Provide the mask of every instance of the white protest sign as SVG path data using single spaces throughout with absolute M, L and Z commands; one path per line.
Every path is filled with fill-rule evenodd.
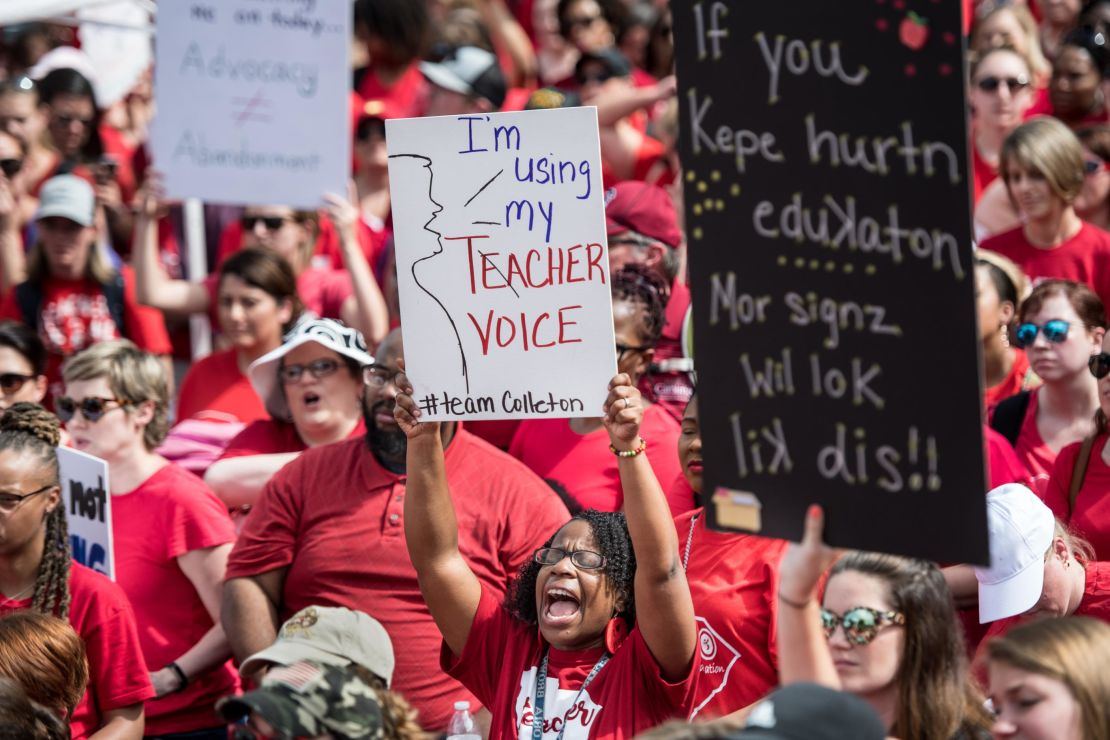
M 550 110 L 386 121 L 397 268 L 406 367 L 426 420 L 599 416 L 616 364 L 596 108 Z
M 319 206 L 323 192 L 344 193 L 350 166 L 349 101 L 350 68 L 348 63 L 351 17 L 350 3 L 309 0 L 212 0 L 163 2 L 157 7 L 155 86 L 157 116 L 152 129 L 153 162 L 164 174 L 169 197 L 193 197 L 210 202 L 287 205 L 306 209 Z
M 69 448 L 57 447 L 62 498 L 67 519 L 74 560 L 114 580 L 113 542 L 111 520 L 111 497 L 108 492 L 108 464 L 104 460 Z

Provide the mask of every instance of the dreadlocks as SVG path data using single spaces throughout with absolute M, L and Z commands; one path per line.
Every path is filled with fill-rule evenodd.
M 70 599 L 68 584 L 71 558 L 72 557 L 64 508 L 60 503 L 47 516 L 45 522 L 45 546 L 33 592 L 31 608 L 38 612 L 55 616 L 64 620 L 68 618 Z M 55 483 L 59 480 L 58 462 L 56 448 L 60 440 L 60 430 L 57 418 L 37 404 L 21 402 L 10 407 L 0 419 L 0 450 L 28 451 L 39 457 Z

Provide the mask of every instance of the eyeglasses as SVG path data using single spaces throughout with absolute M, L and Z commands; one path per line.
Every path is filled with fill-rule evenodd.
M 7 178 L 11 178 L 18 174 L 22 168 L 23 164 L 23 159 L 19 158 L 7 158 L 3 159 L 0 159 L 0 169 Z
M 84 127 L 89 127 L 93 121 L 93 117 L 83 117 L 67 114 L 54 114 L 52 117 L 55 121 L 63 126 L 69 126 L 75 123 L 79 123 Z
M 994 92 L 998 90 L 1000 86 L 1005 85 L 1011 95 L 1029 86 L 1031 81 L 1024 75 L 1013 77 L 1002 78 L 994 76 L 987 76 L 980 79 L 974 84 L 983 92 Z
M 1095 174 L 1102 170 L 1106 169 L 1106 163 L 1101 160 L 1084 160 L 1084 174 L 1088 176 Z
M 618 342 L 615 346 L 617 353 L 617 362 L 618 364 L 622 362 L 626 353 L 631 352 L 643 352 L 653 348 L 650 347 L 625 345 Z
M 242 216 L 240 222 L 243 229 L 247 231 L 253 231 L 260 221 L 268 231 L 275 231 L 281 228 L 291 218 L 283 216 Z
M 305 364 L 286 365 L 280 368 L 279 375 L 284 384 L 293 384 L 300 380 L 306 370 L 316 379 L 321 379 L 335 373 L 341 365 L 338 360 L 327 358 L 321 358 Z
M 58 486 L 58 483 L 51 483 L 43 487 L 32 492 L 23 495 L 9 494 L 0 494 L 0 511 L 9 514 L 13 512 L 17 509 L 27 500 L 31 498 Z
M 68 396 L 56 399 L 55 406 L 56 415 L 66 424 L 73 419 L 77 410 L 89 422 L 95 423 L 110 410 L 108 404 L 117 404 L 116 408 L 121 408 L 131 405 L 131 401 L 112 398 L 88 397 L 78 402 Z
M 573 31 L 580 27 L 588 27 L 599 21 L 604 17 L 600 14 L 588 15 L 567 18 L 565 24 L 568 30 Z
M 1097 379 L 1101 379 L 1110 374 L 1110 353 L 1102 352 L 1098 354 L 1091 356 L 1088 362 L 1088 366 L 1092 375 Z
M 557 564 L 566 557 L 570 557 L 572 563 L 578 568 L 586 570 L 596 570 L 602 568 L 606 562 L 604 556 L 599 553 L 587 550 L 568 551 L 558 548 L 548 547 L 536 550 L 533 557 L 535 562 L 544 566 L 551 566 Z
M 372 387 L 381 388 L 394 381 L 396 377 L 397 371 L 382 365 L 373 364 L 363 368 L 363 379 L 365 384 Z
M 1042 333 L 1047 341 L 1054 343 L 1061 343 L 1067 340 L 1070 325 L 1068 321 L 1057 319 L 1046 321 L 1041 327 L 1033 323 L 1024 323 L 1019 326 L 1014 333 L 1015 342 L 1019 349 L 1030 346 L 1035 342 L 1038 332 Z
M 16 393 L 24 386 L 27 381 L 31 380 L 34 376 L 15 373 L 2 373 L 0 376 L 0 392 L 10 395 Z
M 843 627 L 846 639 L 854 645 L 867 645 L 873 641 L 884 624 L 901 625 L 905 624 L 905 616 L 895 611 L 883 612 L 872 608 L 859 606 L 850 609 L 841 616 L 827 609 L 821 609 L 822 625 L 827 639 L 831 639 L 838 626 Z

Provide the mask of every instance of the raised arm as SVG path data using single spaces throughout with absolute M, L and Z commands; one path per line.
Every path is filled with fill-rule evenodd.
M 20 231 L 19 203 L 14 194 L 12 186 L 5 178 L 0 178 L 0 294 L 4 294 L 26 279 L 26 259 Z
M 403 372 L 398 377 L 397 385 L 402 391 L 396 398 L 395 417 L 408 439 L 406 464 L 408 475 L 404 505 L 404 528 L 409 555 L 417 574 L 423 597 L 447 645 L 456 656 L 462 656 L 481 596 L 481 586 L 458 549 L 458 528 L 453 503 L 448 489 L 439 422 L 418 422 L 421 413 L 411 396 L 413 390 Z
M 647 645 L 660 667 L 664 677 L 671 681 L 683 680 L 688 674 L 696 645 L 696 626 L 691 596 L 678 550 L 677 532 L 664 494 L 644 451 L 636 455 L 619 457 L 619 472 L 624 493 L 624 510 L 636 560 L 634 588 L 637 623 Z M 643 399 L 627 374 L 619 374 L 610 383 L 603 419 L 613 447 L 620 452 L 641 449 L 640 427 L 643 420 Z M 673 450 L 659 450 L 657 454 L 674 454 Z
M 384 297 L 357 239 L 356 231 L 359 212 L 355 205 L 357 198 L 354 183 L 349 183 L 347 200 L 330 193 L 323 196 L 328 205 L 324 211 L 337 230 L 344 265 L 351 279 L 354 292 L 343 304 L 341 311 L 344 322 L 359 329 L 371 345 L 376 346 L 389 331 L 388 309 Z
M 823 574 L 836 560 L 836 552 L 823 543 L 824 514 L 819 506 L 813 505 L 807 513 L 803 537 L 801 544 L 791 544 L 781 562 L 778 600 L 777 643 L 780 681 L 782 685 L 801 682 L 811 682 L 837 689 L 841 686 L 821 623 L 820 606 L 818 599 L 818 585 Z
M 159 263 L 157 229 L 158 219 L 162 210 L 162 185 L 160 176 L 155 171 L 148 171 L 144 184 L 137 195 L 137 211 L 134 223 L 133 264 L 136 280 L 136 294 L 139 302 L 160 310 L 185 314 L 202 313 L 208 310 L 209 304 L 208 292 L 202 284 L 170 278 Z

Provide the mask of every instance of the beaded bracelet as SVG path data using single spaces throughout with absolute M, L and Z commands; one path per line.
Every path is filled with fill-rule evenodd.
M 645 451 L 647 444 L 644 438 L 640 437 L 639 445 L 635 449 L 627 450 L 617 450 L 614 445 L 610 444 L 609 447 L 610 451 L 619 458 L 632 458 L 637 456 Z

